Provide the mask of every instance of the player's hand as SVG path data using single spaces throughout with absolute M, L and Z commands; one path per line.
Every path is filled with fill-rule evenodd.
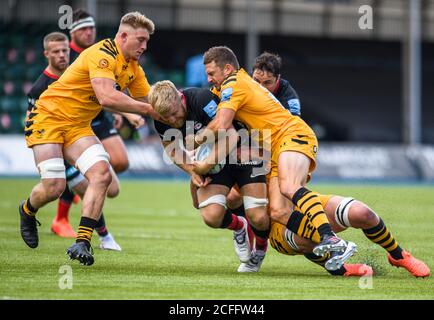
M 212 168 L 215 165 L 205 163 L 204 161 L 196 161 L 192 163 L 193 167 L 193 172 L 200 175 L 204 175 L 208 173 Z
M 123 119 L 122 115 L 114 113 L 113 112 L 114 121 L 114 125 L 115 129 L 119 130 L 122 126 L 123 122 Z
M 128 113 L 124 114 L 124 115 L 130 124 L 134 126 L 134 128 L 138 129 L 139 128 L 145 124 L 145 122 L 144 118 L 140 115 Z
M 191 174 L 191 183 L 195 186 L 199 188 L 201 187 L 205 187 L 211 182 L 211 178 L 210 177 L 206 177 L 205 179 L 200 175 L 193 172 Z

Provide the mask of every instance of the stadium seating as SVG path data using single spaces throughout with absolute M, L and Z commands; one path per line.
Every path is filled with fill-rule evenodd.
M 42 42 L 43 38 L 48 32 L 57 30 L 57 26 L 50 24 L 31 24 L 27 23 L 19 24 L 0 23 L 0 72 L 1 76 L 0 81 L 0 133 L 22 133 L 27 105 L 26 93 L 30 90 L 32 84 L 38 77 L 46 66 L 46 60 L 42 53 Z M 150 83 L 165 79 L 170 79 L 178 86 L 184 86 L 184 75 L 183 70 L 176 69 L 170 70 L 163 70 L 154 63 L 152 57 L 148 54 L 140 60 Z M 111 27 L 106 27 L 102 26 L 98 28 L 98 39 L 101 39 L 113 36 L 115 30 Z

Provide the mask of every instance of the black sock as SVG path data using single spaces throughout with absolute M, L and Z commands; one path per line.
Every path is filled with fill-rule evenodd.
M 245 211 L 243 203 L 240 207 L 233 209 L 229 209 L 228 207 L 228 210 L 232 212 L 234 214 L 238 216 L 246 217 L 245 216 Z
M 77 235 L 76 241 L 77 243 L 81 242 L 85 242 L 88 248 L 90 248 L 90 244 L 92 236 L 93 231 L 97 223 L 97 221 L 93 219 L 86 217 L 81 217 L 80 223 Z
M 108 234 L 108 230 L 106 227 L 105 218 L 104 220 L 104 215 L 102 212 L 100 218 L 97 222 L 96 227 L 95 225 L 95 230 L 96 230 L 99 236 L 103 237 L 107 235 Z
M 232 211 L 231 209 L 227 209 L 223 218 L 220 228 L 225 229 L 231 224 L 232 220 Z
M 60 199 L 65 202 L 70 203 L 72 203 L 75 195 L 69 188 L 67 185 L 63 193 L 61 194 Z

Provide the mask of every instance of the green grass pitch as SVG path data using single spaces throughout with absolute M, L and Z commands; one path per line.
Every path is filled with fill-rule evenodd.
M 40 210 L 38 217 L 42 224 L 39 229 L 40 239 L 39 248 L 32 250 L 25 245 L 19 234 L 19 220 L 17 209 L 19 202 L 27 196 L 36 180 L 14 179 L 0 179 L 0 299 L 231 299 L 434 299 L 434 278 L 416 279 L 402 269 L 393 268 L 388 264 L 384 250 L 368 241 L 359 230 L 347 230 L 341 236 L 357 243 L 359 251 L 349 262 L 366 262 L 372 265 L 377 273 L 373 279 L 345 278 L 334 277 L 301 256 L 291 257 L 280 254 L 270 249 L 259 274 L 238 274 L 236 270 L 239 264 L 233 248 L 231 231 L 215 230 L 205 226 L 196 210 L 192 207 L 187 182 L 122 181 L 121 195 L 116 199 L 106 201 L 104 212 L 108 228 L 122 247 L 123 252 L 109 252 L 96 249 L 100 241 L 94 234 L 95 264 L 90 267 L 79 265 L 77 261 L 69 261 L 65 253 L 67 247 L 73 243 L 73 239 L 61 239 L 50 233 L 50 225 L 58 203 L 53 203 Z M 318 184 L 310 187 L 320 192 L 352 196 L 365 202 L 381 216 L 402 247 L 408 250 L 434 268 L 433 244 L 434 236 L 434 186 L 412 186 L 334 185 Z M 60 289 L 59 284 L 63 278 L 65 265 L 72 267 L 72 289 Z M 79 220 L 79 205 L 72 205 L 71 222 L 76 229 Z

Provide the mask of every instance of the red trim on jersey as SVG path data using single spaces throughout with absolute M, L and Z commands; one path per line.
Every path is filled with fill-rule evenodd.
M 43 72 L 45 75 L 52 79 L 57 80 L 59 79 L 59 76 L 54 75 L 47 71 L 47 70 L 46 68 Z
M 277 85 L 273 93 L 274 96 L 278 91 L 280 87 L 280 76 L 279 74 L 277 81 Z
M 84 49 L 80 48 L 77 46 L 72 42 L 70 42 L 69 47 L 76 52 L 80 54 Z

